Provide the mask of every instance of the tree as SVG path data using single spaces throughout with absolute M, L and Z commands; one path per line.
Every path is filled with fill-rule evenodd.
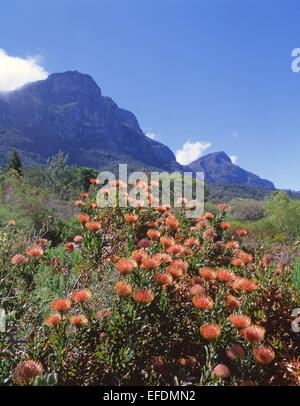
M 14 149 L 11 150 L 10 156 L 6 169 L 6 171 L 8 171 L 12 169 L 16 171 L 20 175 L 22 176 L 23 174 L 23 170 L 21 161 L 20 156 L 18 150 L 14 148 Z
M 47 165 L 45 171 L 45 185 L 51 192 L 55 193 L 58 197 L 63 198 L 67 198 L 71 190 L 74 178 L 73 175 L 73 168 L 68 165 L 69 154 L 64 155 L 63 151 L 59 151 L 58 153 L 47 160 Z

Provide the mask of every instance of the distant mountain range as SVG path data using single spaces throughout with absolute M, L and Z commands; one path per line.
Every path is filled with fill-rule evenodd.
M 126 110 L 119 108 L 111 98 L 103 96 L 100 89 L 91 76 L 74 71 L 51 74 L 47 79 L 31 83 L 13 91 L 0 93 L 0 165 L 5 166 L 11 148 L 18 148 L 25 166 L 44 165 L 49 157 L 61 150 L 69 154 L 70 163 L 80 166 L 84 166 L 101 170 L 117 171 L 119 163 L 127 163 L 129 171 L 138 170 L 192 171 L 193 173 L 204 170 L 206 182 L 230 183 L 269 188 L 274 188 L 273 183 L 246 171 L 233 164 L 228 156 L 223 152 L 214 153 L 200 158 L 187 166 L 183 166 L 178 163 L 173 152 L 166 146 L 161 143 L 151 139 L 143 133 L 134 114 Z

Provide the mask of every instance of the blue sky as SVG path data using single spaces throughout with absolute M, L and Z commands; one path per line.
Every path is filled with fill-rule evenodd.
M 143 130 L 154 135 L 157 140 L 167 145 L 175 152 L 182 149 L 184 144 L 190 141 L 180 156 L 186 157 L 222 150 L 236 157 L 238 165 L 274 182 L 276 187 L 300 190 L 300 72 L 296 73 L 291 70 L 292 57 L 291 53 L 294 48 L 300 48 L 300 5 L 299 0 L 92 0 L 9 0 L 1 3 L 0 26 L 0 47 L 7 57 L 26 58 L 39 55 L 43 60 L 33 59 L 33 64 L 40 65 L 49 73 L 75 70 L 92 75 L 105 95 L 112 97 L 118 105 L 131 111 L 136 115 Z M 0 58 L 0 84 L 1 80 L 1 62 L 3 67 L 7 58 Z M 2 81 L 6 78 L 3 72 Z

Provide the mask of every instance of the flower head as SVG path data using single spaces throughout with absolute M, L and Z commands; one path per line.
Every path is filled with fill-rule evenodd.
M 83 224 L 87 223 L 90 219 L 90 216 L 87 214 L 79 214 L 77 218 L 80 223 Z
M 152 290 L 153 289 L 141 288 L 137 288 L 133 290 L 132 296 L 133 298 L 136 302 L 146 304 L 144 303 L 149 303 L 153 301 L 154 299 L 154 294 Z
M 21 254 L 17 254 L 12 258 L 11 263 L 14 265 L 19 264 L 23 264 L 27 262 L 28 262 L 28 258 Z
M 73 292 L 71 296 L 71 299 L 76 302 L 81 303 L 86 301 L 92 297 L 92 294 L 90 290 L 86 289 L 81 289 Z
M 25 384 L 36 378 L 36 377 L 44 372 L 44 369 L 42 365 L 39 361 L 29 360 L 28 360 L 18 364 L 13 379 L 17 384 Z
M 204 287 L 199 284 L 197 284 L 193 285 L 190 289 L 190 292 L 192 296 L 200 296 L 205 294 L 206 292 Z
M 119 259 L 115 266 L 120 273 L 121 275 L 125 275 L 133 271 L 133 270 L 137 265 L 137 263 L 132 259 L 124 258 L 120 258 L 122 259 Z
M 245 339 L 251 342 L 263 341 L 265 333 L 265 329 L 261 326 L 257 325 L 252 325 L 242 330 L 242 334 Z
M 85 225 L 86 228 L 90 231 L 98 231 L 101 227 L 101 223 L 98 221 L 94 221 L 92 222 L 87 222 Z
M 126 213 L 124 217 L 125 221 L 129 224 L 132 224 L 136 222 L 137 221 L 139 216 L 137 214 L 133 213 L 127 213 L 127 215 Z
M 119 297 L 124 297 L 129 296 L 132 292 L 132 288 L 130 284 L 125 281 L 120 281 L 116 283 L 114 287 L 114 290 Z
M 53 314 L 55 315 L 51 315 L 46 318 L 45 323 L 47 325 L 51 327 L 55 327 L 56 326 L 61 322 L 61 318 L 60 314 Z
M 173 280 L 172 276 L 171 274 L 163 273 L 157 273 L 156 275 L 155 273 L 153 277 L 156 282 L 162 285 L 163 285 L 167 286 L 172 284 Z
M 211 309 L 214 305 L 214 302 L 212 298 L 208 296 L 201 296 L 195 295 L 197 296 L 193 296 L 192 301 L 195 307 L 201 310 Z
M 62 298 L 57 298 L 53 300 L 52 299 L 51 305 L 52 309 L 60 313 L 62 313 L 66 311 L 70 308 L 71 304 L 71 300 L 70 299 L 65 297 L 60 297 Z
M 88 323 L 88 319 L 83 315 L 73 315 L 69 317 L 69 322 L 75 326 L 80 326 L 84 325 Z
M 233 325 L 235 327 L 239 329 L 249 327 L 251 324 L 251 320 L 249 316 L 244 315 L 240 314 L 232 313 L 228 318 Z
M 219 325 L 216 323 L 207 323 L 200 326 L 200 333 L 205 339 L 210 340 L 216 339 L 220 334 L 221 333 L 221 329 Z
M 167 226 L 171 229 L 175 229 L 178 228 L 179 224 L 179 221 L 173 216 L 171 215 L 167 217 L 166 222 Z
M 212 376 L 215 377 L 226 378 L 230 376 L 230 371 L 228 367 L 224 364 L 219 364 L 214 368 Z
M 231 360 L 235 360 L 240 358 L 244 358 L 245 356 L 245 352 L 243 348 L 240 345 L 236 344 L 237 345 L 233 345 L 226 350 L 226 354 Z
M 216 278 L 216 274 L 215 271 L 210 268 L 206 267 L 203 267 L 199 272 L 200 276 L 206 280 L 212 280 Z
M 275 357 L 275 354 L 273 350 L 270 346 L 258 346 L 260 347 L 255 347 L 253 350 L 254 358 L 256 362 L 262 365 L 266 365 L 271 363 Z

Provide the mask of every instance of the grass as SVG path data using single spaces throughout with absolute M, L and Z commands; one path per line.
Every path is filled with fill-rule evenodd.
M 295 265 L 293 276 L 292 280 L 294 285 L 300 292 L 300 262 L 297 262 Z

